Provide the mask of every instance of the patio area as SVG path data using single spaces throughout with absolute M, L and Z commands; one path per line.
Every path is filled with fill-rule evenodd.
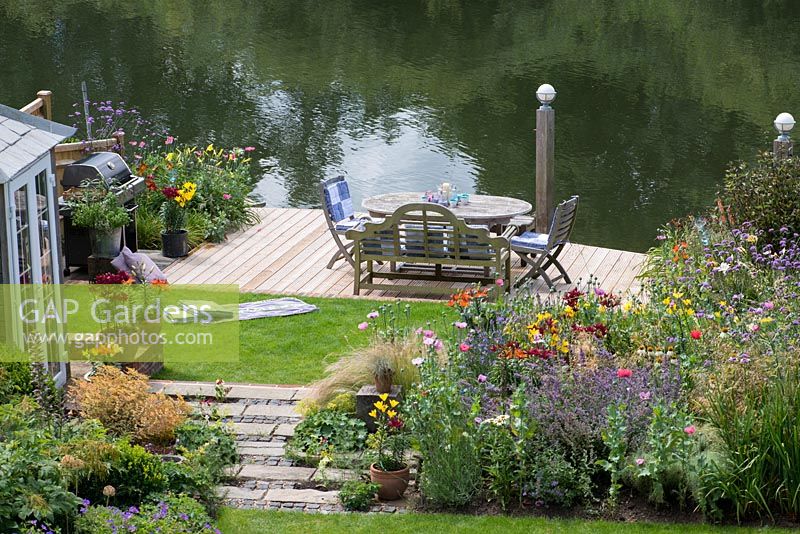
M 219 244 L 206 244 L 188 256 L 168 266 L 164 271 L 171 284 L 239 284 L 241 291 L 328 297 L 353 297 L 353 268 L 347 263 L 341 260 L 331 270 L 325 267 L 336 246 L 328 231 L 322 209 L 262 208 L 258 210 L 261 220 L 258 224 L 229 236 L 228 240 Z M 592 275 L 597 278 L 598 285 L 608 291 L 623 292 L 628 290 L 637 291 L 640 283 L 635 279 L 646 255 L 638 253 L 577 244 L 567 245 L 561 256 L 561 262 L 574 281 L 585 281 Z M 368 290 L 361 295 L 370 298 L 393 298 L 401 295 L 397 292 Z M 420 291 L 409 296 L 420 298 L 444 298 L 425 290 L 429 283 L 416 281 Z M 547 287 L 540 279 L 531 286 L 535 291 L 543 295 L 550 293 Z M 451 287 L 455 290 L 466 285 L 462 283 L 435 282 L 438 287 Z M 522 271 L 519 260 L 514 259 L 514 275 L 518 276 Z M 558 290 L 567 289 L 568 285 L 559 283 Z

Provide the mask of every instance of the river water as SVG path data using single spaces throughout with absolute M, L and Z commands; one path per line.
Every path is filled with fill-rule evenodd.
M 65 122 L 85 80 L 92 99 L 124 100 L 167 126 L 181 141 L 255 147 L 260 192 L 273 206 L 318 206 L 318 181 L 341 172 L 349 177 L 356 199 L 381 192 L 431 189 L 445 180 L 465 191 L 514 196 L 534 202 L 536 88 L 545 81 L 556 86 L 556 196 L 582 195 L 575 241 L 638 251 L 651 246 L 657 227 L 672 218 L 703 210 L 713 202 L 728 161 L 751 157 L 774 137 L 770 122 L 782 110 L 800 114 L 800 2 L 793 0 L 544 0 L 527 2 L 504 0 L 224 0 L 152 0 L 125 3 L 108 0 L 0 0 L 0 102 L 20 108 L 40 89 L 54 90 L 56 118 Z

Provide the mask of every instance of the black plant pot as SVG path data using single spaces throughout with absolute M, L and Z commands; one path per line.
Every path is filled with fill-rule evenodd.
M 186 230 L 181 230 L 175 233 L 161 233 L 162 245 L 162 253 L 165 257 L 172 258 L 178 258 L 186 256 L 188 253 L 188 234 Z

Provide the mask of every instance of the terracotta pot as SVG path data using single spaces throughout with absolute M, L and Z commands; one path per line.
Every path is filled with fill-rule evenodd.
M 374 383 L 375 387 L 378 394 L 391 393 L 392 381 L 392 376 L 383 376 L 381 377 L 374 377 Z
M 372 482 L 379 485 L 378 495 L 379 499 L 387 501 L 400 499 L 406 490 L 410 479 L 410 472 L 408 466 L 400 470 L 394 471 L 385 471 L 378 469 L 373 463 L 370 467 L 370 477 Z

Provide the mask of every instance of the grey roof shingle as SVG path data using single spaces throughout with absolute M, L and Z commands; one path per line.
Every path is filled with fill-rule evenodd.
M 76 129 L 51 121 L 21 112 L 13 108 L 0 104 L 0 184 L 5 183 L 32 164 L 56 145 L 75 133 Z

